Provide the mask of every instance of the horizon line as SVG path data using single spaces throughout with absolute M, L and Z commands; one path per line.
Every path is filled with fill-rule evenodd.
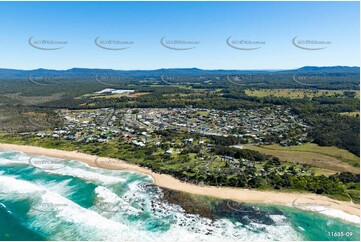
M 74 67 L 66 69 L 50 69 L 46 68 L 28 69 L 24 69 L 4 68 L 0 67 L 0 70 L 7 70 L 26 71 L 45 70 L 64 71 L 68 71 L 74 69 L 83 69 L 94 70 L 98 69 L 103 70 L 124 71 L 153 71 L 165 69 L 171 70 L 174 69 L 194 69 L 206 71 L 279 71 L 292 70 L 296 70 L 305 67 L 320 67 L 318 68 L 327 67 L 347 67 L 360 68 L 360 66 L 337 65 L 327 66 L 309 66 L 305 65 L 307 66 L 295 67 L 297 68 L 275 69 L 204 69 L 196 67 L 174 67 L 168 68 L 146 69 L 114 69 L 110 68 L 84 67 Z

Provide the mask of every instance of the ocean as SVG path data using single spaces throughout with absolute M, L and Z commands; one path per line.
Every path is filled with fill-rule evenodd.
M 231 201 L 191 195 L 160 188 L 154 185 L 150 176 L 126 170 L 109 170 L 91 167 L 83 163 L 71 160 L 63 160 L 40 156 L 31 156 L 18 152 L 0 150 L 0 240 L 105 240 L 128 241 L 250 241 L 297 240 L 360 240 L 360 226 L 336 218 L 332 218 L 316 212 L 306 211 L 291 207 L 261 204 L 236 203 Z

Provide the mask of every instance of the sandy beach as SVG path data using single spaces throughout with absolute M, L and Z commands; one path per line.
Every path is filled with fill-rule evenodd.
M 318 211 L 326 215 L 336 217 L 328 213 L 324 210 L 331 211 L 340 210 L 338 217 L 354 223 L 359 223 L 360 211 L 360 205 L 349 202 L 334 200 L 325 196 L 309 193 L 298 193 L 294 192 L 290 193 L 285 192 L 265 191 L 261 191 L 237 188 L 232 188 L 208 186 L 199 186 L 192 184 L 183 182 L 169 175 L 164 175 L 155 173 L 148 169 L 140 167 L 136 165 L 129 164 L 121 160 L 94 156 L 74 151 L 67 151 L 30 146 L 9 144 L 0 143 L 0 149 L 18 151 L 33 155 L 42 155 L 57 158 L 75 160 L 84 162 L 91 166 L 109 169 L 126 169 L 146 174 L 152 177 L 157 186 L 194 194 L 214 197 L 224 199 L 228 199 L 239 202 L 262 203 L 290 206 L 313 211 Z

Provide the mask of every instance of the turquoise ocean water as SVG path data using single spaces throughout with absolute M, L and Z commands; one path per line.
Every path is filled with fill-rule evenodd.
M 22 153 L 0 150 L 0 240 L 105 240 L 128 241 L 244 241 L 291 240 L 360 240 L 360 226 L 313 212 L 302 211 L 296 208 L 270 205 L 242 204 L 199 196 L 190 200 L 177 198 L 170 196 L 170 192 L 154 186 L 150 177 L 130 171 L 117 171 L 91 167 L 76 161 L 62 160 L 39 156 L 32 157 Z M 331 237 L 328 232 L 342 232 L 348 236 Z

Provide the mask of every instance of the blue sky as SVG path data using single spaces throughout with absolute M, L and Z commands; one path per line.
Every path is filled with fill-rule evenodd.
M 29 69 L 45 68 L 54 69 L 66 69 L 75 67 L 88 68 L 109 68 L 122 70 L 195 67 L 205 69 L 289 69 L 309 65 L 325 66 L 338 65 L 360 66 L 360 57 L 359 2 L 34 2 L 0 2 L 0 68 Z M 27 41 L 33 36 L 33 40 L 60 40 L 68 42 L 61 49 L 46 51 L 32 47 Z M 95 45 L 94 41 L 97 36 L 104 40 L 133 41 L 125 50 L 106 50 Z M 193 49 L 183 51 L 166 48 L 159 43 L 162 36 L 167 40 L 177 40 L 194 41 L 198 43 L 190 45 Z M 309 45 L 305 47 L 328 47 L 321 50 L 306 50 L 292 45 L 292 39 L 297 36 L 297 40 L 330 41 L 326 44 Z M 248 45 L 237 45 L 237 47 L 261 47 L 254 50 L 241 50 L 232 48 L 226 44 L 226 39 L 232 35 L 232 40 L 260 41 L 264 44 Z M 176 45 L 177 49 L 183 45 Z

